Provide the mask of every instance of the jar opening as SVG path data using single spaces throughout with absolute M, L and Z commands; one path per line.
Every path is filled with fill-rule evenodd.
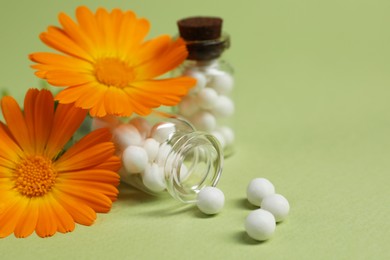
M 167 182 L 167 189 L 172 196 L 183 202 L 190 203 L 196 202 L 197 193 L 203 188 L 207 186 L 216 186 L 219 180 L 222 170 L 223 158 L 220 146 L 217 140 L 213 136 L 203 133 L 195 132 L 184 135 L 180 138 L 172 145 L 172 149 L 168 156 L 164 167 L 165 175 Z

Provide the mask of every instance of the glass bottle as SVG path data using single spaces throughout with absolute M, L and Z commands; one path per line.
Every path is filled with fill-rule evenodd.
M 223 52 L 230 47 L 230 38 L 228 34 L 221 31 L 222 25 L 222 19 L 217 17 L 190 17 L 178 21 L 180 36 L 185 40 L 187 49 L 189 53 L 187 59 L 179 68 L 174 71 L 175 76 L 184 75 L 194 77 L 197 81 L 196 86 L 182 100 L 176 108 L 175 112 L 188 120 L 199 130 L 208 132 L 217 138 L 223 149 L 225 158 L 229 156 L 233 153 L 234 143 L 233 118 L 235 107 L 232 97 L 232 93 L 234 84 L 233 69 L 222 57 Z
M 192 125 L 185 120 L 174 115 L 158 112 L 146 117 L 132 117 L 125 122 L 112 118 L 94 118 L 92 128 L 109 127 L 113 135 L 113 140 L 116 145 L 117 155 L 121 158 L 123 166 L 119 173 L 122 181 L 148 193 L 161 194 L 168 191 L 171 196 L 185 203 L 195 203 L 198 191 L 207 186 L 216 186 L 222 173 L 223 159 L 221 147 L 215 137 L 204 132 L 196 131 Z

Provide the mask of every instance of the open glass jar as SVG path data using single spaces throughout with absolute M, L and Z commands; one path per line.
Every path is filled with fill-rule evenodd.
M 114 118 L 93 118 L 93 128 L 107 127 L 111 129 L 118 156 L 122 159 L 123 166 L 120 171 L 121 181 L 149 193 L 158 194 L 168 191 L 171 196 L 185 203 L 195 203 L 197 194 L 201 189 L 207 186 L 216 186 L 222 173 L 223 161 L 223 154 L 218 141 L 213 135 L 195 130 L 193 126 L 185 120 L 173 115 L 159 113 L 144 117 L 133 117 L 124 122 Z

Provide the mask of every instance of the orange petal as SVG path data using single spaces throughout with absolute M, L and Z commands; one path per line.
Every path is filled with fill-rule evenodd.
M 54 214 L 53 215 L 53 216 L 56 220 L 58 232 L 65 233 L 73 231 L 75 227 L 75 223 L 72 217 L 64 208 L 54 197 L 51 193 L 46 195 L 48 196 L 47 197 Z
M 119 176 L 117 172 L 114 172 L 110 170 L 101 169 L 97 169 L 93 168 L 93 169 L 82 170 L 78 171 L 74 171 L 62 172 L 58 174 L 60 175 L 58 178 L 65 181 L 70 180 L 91 181 L 106 183 L 112 184 L 112 185 L 116 186 L 119 182 L 120 177 Z
M 29 89 L 26 94 L 25 96 L 24 103 L 24 113 L 26 124 L 30 138 L 35 145 L 35 102 L 38 95 L 40 93 L 38 89 Z
M 132 112 L 128 96 L 123 90 L 116 87 L 109 87 L 106 92 L 104 101 L 105 107 L 106 112 L 111 115 L 128 116 L 130 116 Z
M 11 161 L 7 158 L 1 157 L 0 155 L 0 178 L 6 177 L 10 177 L 10 175 L 8 175 L 8 171 L 11 169 L 14 169 L 16 165 L 16 162 L 12 161 Z M 0 143 L 1 145 L 1 141 Z
M 37 222 L 39 213 L 39 200 L 34 198 L 35 199 L 30 199 L 15 228 L 14 235 L 18 238 L 22 238 L 27 237 L 32 234 L 36 227 Z
M 82 95 L 87 92 L 88 93 L 90 93 L 93 89 L 91 85 L 90 84 L 86 84 L 86 85 L 75 86 L 69 87 L 65 89 L 60 92 L 55 96 L 55 100 L 59 101 L 62 104 L 68 104 L 76 102 L 80 97 Z
M 1 101 L 2 112 L 9 129 L 15 139 L 22 149 L 28 154 L 32 154 L 34 151 L 34 147 L 29 135 L 27 126 L 22 112 L 19 107 L 17 103 L 13 98 L 9 96 L 5 96 Z
M 84 90 L 84 92 L 80 93 L 77 100 L 76 99 L 75 105 L 76 107 L 80 107 L 84 109 L 90 109 L 101 101 L 104 102 L 104 97 L 107 90 L 107 87 L 101 84 L 96 83 L 92 83 L 92 84 L 85 85 L 83 86 Z
M 127 11 L 124 15 L 120 29 L 119 37 L 118 42 L 118 51 L 120 51 L 120 56 L 126 57 L 130 60 L 133 54 L 138 50 L 141 43 L 144 39 L 148 33 L 150 29 L 150 23 L 145 19 L 137 19 L 132 11 Z
M 52 158 L 59 153 L 64 146 L 70 139 L 77 129 L 78 129 L 85 118 L 87 111 L 79 108 L 75 108 L 72 104 L 58 104 L 55 112 L 51 134 L 48 140 L 46 149 L 45 153 L 47 157 Z
M 51 133 L 54 115 L 54 103 L 53 96 L 50 91 L 46 90 L 41 90 L 38 95 L 36 99 L 34 113 L 35 113 L 34 117 L 35 133 L 35 150 L 37 154 L 42 154 L 46 145 L 48 139 Z
M 30 60 L 34 62 L 46 65 L 53 70 L 66 70 L 71 71 L 90 72 L 94 69 L 92 63 L 86 61 L 81 59 L 70 56 L 67 56 L 59 54 L 42 52 L 38 52 L 29 55 Z
M 50 84 L 56 86 L 75 86 L 92 82 L 96 82 L 96 78 L 91 74 L 87 73 L 80 73 L 78 70 L 77 72 L 71 71 L 55 71 L 51 70 L 53 71 L 48 71 L 45 75 L 45 77 L 49 83 Z
M 9 179 L 7 181 L 11 180 L 14 174 L 15 163 L 9 163 L 9 161 L 4 159 L 5 158 L 0 157 L 0 180 L 1 178 L 5 178 Z M 3 188 L 2 186 L 0 189 Z M 4 185 L 3 182 L 2 185 Z
M 61 29 L 57 27 L 49 26 L 48 31 L 40 34 L 40 39 L 48 46 L 54 49 L 67 54 L 71 56 L 86 60 L 87 61 L 93 61 L 93 58 L 90 53 L 89 53 L 84 50 L 79 46 Z
M 120 9 L 116 8 L 112 10 L 111 14 L 110 12 L 111 27 L 112 25 L 111 31 L 112 29 L 113 36 L 112 36 L 115 41 L 115 46 L 113 47 L 117 50 L 119 50 L 118 39 L 119 39 L 120 31 L 121 26 L 124 15 L 122 11 Z
M 144 102 L 148 102 L 148 101 L 165 105 L 171 106 L 175 105 L 180 101 L 183 96 L 187 94 L 189 90 L 195 85 L 196 81 L 195 79 L 188 77 L 181 77 L 177 78 L 158 80 L 153 80 L 140 82 L 136 82 L 132 83 L 132 87 L 124 89 L 129 95 L 134 97 L 140 96 L 140 97 L 132 99 L 141 100 Z
M 95 45 L 96 47 L 95 51 L 94 56 L 100 57 L 101 52 L 103 44 L 104 35 L 101 35 L 95 18 L 93 13 L 86 7 L 85 6 L 81 6 L 76 9 L 76 16 L 80 27 L 84 34 L 88 36 Z
M 95 53 L 96 47 L 93 42 L 88 36 L 88 32 L 86 33 L 82 30 L 80 28 L 70 17 L 63 13 L 61 13 L 58 18 L 59 18 L 59 21 L 64 29 L 63 29 L 66 33 L 73 41 L 87 52 L 90 53 Z
M 147 62 L 159 62 L 154 59 L 163 53 L 164 53 L 171 43 L 171 37 L 168 35 L 162 35 L 147 41 L 143 43 L 142 44 L 137 52 L 133 54 L 133 63 L 135 67 Z M 142 73 L 142 71 L 138 71 L 138 73 Z
M 74 156 L 77 156 L 96 144 L 104 142 L 108 142 L 111 140 L 111 136 L 112 136 L 110 132 L 107 128 L 102 128 L 96 130 L 89 133 L 85 136 L 79 141 L 67 150 L 65 154 L 61 156 L 61 161 L 65 161 Z
M 13 233 L 16 226 L 22 214 L 27 206 L 29 199 L 25 197 L 23 197 L 19 195 L 16 195 L 11 197 L 11 198 L 7 200 L 7 204 L 1 207 L 0 216 L 0 238 L 3 238 L 8 236 L 12 233 Z
M 39 200 L 38 205 L 39 206 L 38 210 L 39 210 L 37 222 L 36 227 L 36 232 L 38 236 L 43 237 L 48 237 L 52 236 L 56 233 L 57 229 L 57 225 L 55 216 L 53 211 L 46 196 L 37 198 L 35 198 Z
M 111 208 L 112 202 L 108 197 L 100 192 L 96 192 L 96 190 L 91 189 L 87 186 L 75 186 L 70 183 L 56 183 L 56 188 L 62 193 L 68 194 L 70 196 L 79 200 L 84 204 L 89 206 L 91 208 L 96 212 L 100 213 L 104 213 L 108 212 Z
M 103 142 L 105 143 L 100 143 L 90 147 L 86 149 L 81 153 L 76 154 L 73 156 L 66 156 L 64 160 L 61 156 L 54 164 L 54 166 L 58 172 L 75 171 L 81 169 L 86 169 L 94 166 L 106 160 L 112 156 L 115 150 L 114 144 L 111 142 Z
M 104 98 L 105 94 L 104 94 L 101 99 L 97 101 L 97 102 L 89 111 L 90 115 L 93 117 L 103 117 L 107 115 L 107 113 L 105 109 L 104 100 Z
M 1 167 L 1 170 L 6 170 L 1 173 L 5 175 L 0 178 L 0 192 L 3 193 L 1 197 L 0 206 L 0 213 L 1 215 L 2 205 L 3 204 L 7 202 L 7 199 L 5 198 L 12 198 L 9 196 L 15 196 L 13 195 L 18 194 L 17 191 L 14 190 L 14 181 L 12 181 L 13 170 L 8 169 L 8 173 L 7 170 L 3 168 L 5 167 Z M 8 175 L 12 174 L 11 175 L 11 176 Z
M 121 162 L 120 158 L 116 156 L 113 156 L 109 158 L 109 159 L 94 167 L 96 169 L 100 169 L 111 170 L 115 172 L 118 172 L 121 167 Z
M 175 68 L 181 64 L 186 58 L 188 54 L 186 49 L 185 42 L 180 38 L 174 41 L 170 41 L 169 44 L 165 43 L 166 39 L 160 37 L 145 45 L 140 49 L 141 54 L 143 48 L 147 48 L 145 51 L 156 49 L 151 54 L 155 55 L 152 57 L 145 56 L 149 59 L 148 60 L 144 60 L 142 56 L 138 58 L 141 62 L 140 65 L 136 66 L 136 70 L 137 80 L 140 81 L 154 78 L 163 74 Z
M 1 157 L 5 160 L 7 160 L 12 164 L 16 163 L 19 159 L 20 158 L 24 156 L 23 152 L 20 148 L 15 142 L 12 136 L 10 136 L 9 131 L 5 125 L 1 122 L 0 123 L 0 157 Z
M 46 90 L 29 89 L 26 95 L 24 103 L 24 111 L 26 124 L 32 145 L 35 149 L 35 153 L 42 154 L 44 148 L 51 131 L 54 109 L 54 104 L 53 97 L 50 91 Z
M 59 191 L 59 190 L 54 189 L 52 190 L 54 198 L 58 201 L 58 202 L 72 217 L 75 222 L 83 225 L 87 225 L 88 226 L 93 224 L 96 218 L 96 214 L 95 211 L 81 201 L 78 200 L 70 196 Z
M 98 8 L 95 15 L 97 25 L 100 31 L 100 34 L 104 36 L 103 40 L 104 44 L 104 48 L 114 55 L 114 56 L 117 54 L 116 51 L 115 37 L 114 32 L 115 28 L 114 28 L 112 23 L 108 12 L 103 8 Z
M 98 178 L 95 178 L 98 180 L 79 180 L 65 179 L 61 179 L 60 178 L 59 183 L 63 183 L 63 185 L 74 187 L 78 187 L 78 189 L 82 190 L 86 189 L 82 187 L 87 187 L 88 190 L 92 192 L 97 193 L 103 194 L 109 197 L 110 198 L 116 198 L 119 192 L 117 188 L 116 187 L 118 183 L 115 184 L 103 182 Z
M 158 103 L 154 102 L 155 106 L 150 104 L 152 103 L 148 101 L 151 98 L 143 99 L 139 98 L 136 94 L 138 90 L 134 90 L 130 88 L 125 88 L 124 91 L 126 92 L 129 97 L 129 101 L 131 105 L 131 108 L 133 111 L 135 113 L 142 116 L 145 116 L 151 113 L 151 109 L 157 107 L 161 105 L 161 103 L 157 102 Z

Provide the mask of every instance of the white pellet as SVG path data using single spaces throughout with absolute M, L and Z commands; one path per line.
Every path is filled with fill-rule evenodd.
M 152 127 L 151 133 L 151 137 L 155 139 L 158 142 L 162 143 L 167 140 L 170 136 L 172 134 L 176 131 L 175 125 L 173 123 L 167 122 L 161 122 L 163 123 L 158 123 Z
M 148 164 L 146 167 L 144 172 L 142 176 L 142 180 L 145 187 L 154 192 L 161 192 L 165 190 L 166 186 L 166 185 L 163 173 L 162 168 L 157 165 L 158 164 L 152 163 L 154 164 Z
M 210 87 L 214 88 L 219 94 L 223 94 L 224 95 L 228 94 L 232 91 L 234 84 L 234 80 L 232 76 L 226 72 L 213 69 L 215 70 L 209 70 L 208 73 L 210 80 L 207 86 Z
M 262 201 L 265 197 L 275 193 L 275 189 L 273 184 L 268 180 L 264 178 L 256 178 L 251 181 L 247 187 L 247 198 L 250 203 L 256 206 L 260 206 Z
M 113 132 L 113 139 L 116 144 L 118 144 L 121 149 L 125 149 L 127 146 L 134 145 L 142 145 L 143 141 L 143 139 L 135 126 L 127 124 L 121 124 L 114 128 L 112 132 Z
M 217 131 L 221 133 L 225 140 L 226 146 L 228 146 L 234 143 L 235 136 L 234 132 L 231 128 L 226 126 L 222 126 L 217 129 Z
M 191 69 L 184 71 L 184 75 L 187 76 L 191 77 L 195 79 L 196 79 L 196 85 L 190 90 L 189 94 L 193 94 L 198 92 L 203 89 L 206 85 L 207 80 L 205 74 L 197 70 Z
M 279 222 L 284 220 L 287 216 L 289 212 L 290 208 L 288 200 L 283 196 L 279 194 L 272 194 L 267 196 L 263 199 L 261 204 L 261 208 L 268 211 L 274 215 L 276 222 Z
M 142 147 L 136 146 L 128 146 L 123 152 L 122 157 L 122 161 L 123 165 L 127 172 L 131 173 L 132 174 L 139 173 L 145 170 L 145 168 L 148 162 L 148 156 L 146 152 Z
M 202 189 L 198 192 L 197 199 L 197 206 L 203 213 L 211 215 L 211 214 L 215 214 L 219 213 L 222 209 L 223 208 L 225 199 L 224 194 L 221 190 L 215 187 L 206 187 Z
M 215 129 L 217 123 L 214 115 L 206 111 L 198 111 L 192 118 L 191 116 L 191 121 L 197 130 L 205 131 L 210 132 Z
M 136 117 L 132 119 L 128 122 L 128 123 L 136 127 L 143 139 L 146 139 L 150 134 L 151 126 L 149 122 L 145 119 L 141 117 Z
M 181 101 L 178 106 L 178 113 L 186 117 L 189 117 L 196 113 L 199 109 L 199 105 L 197 103 L 196 98 L 190 95 L 191 96 L 185 96 Z
M 276 226 L 275 219 L 273 215 L 269 212 L 265 210 L 261 209 L 257 209 L 257 210 L 252 211 L 247 217 L 245 221 L 245 228 L 248 235 L 252 238 L 259 241 L 263 241 L 268 239 L 274 234 Z
M 219 96 L 214 105 L 211 111 L 216 117 L 228 117 L 234 114 L 235 107 L 233 102 L 229 97 L 225 96 Z
M 160 143 L 156 141 L 156 140 L 152 138 L 147 138 L 149 139 L 146 139 L 143 146 L 147 153 L 149 162 L 153 162 L 156 158 L 159 150 Z
M 197 98 L 197 103 L 201 108 L 206 109 L 210 109 L 214 107 L 218 99 L 218 95 L 216 91 L 214 89 L 210 88 L 204 88 L 198 93 Z

